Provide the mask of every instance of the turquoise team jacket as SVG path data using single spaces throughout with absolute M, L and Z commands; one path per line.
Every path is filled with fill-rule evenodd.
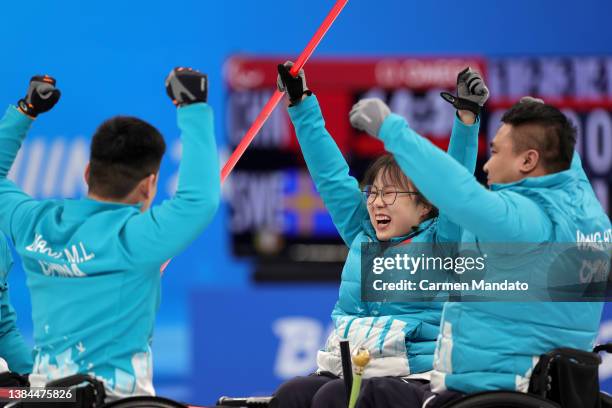
M 308 169 L 340 235 L 350 249 L 342 274 L 338 300 L 332 313 L 335 329 L 328 339 L 325 348 L 318 353 L 317 362 L 320 371 L 328 371 L 338 375 L 342 372 L 338 341 L 345 338 L 349 340 L 352 349 L 362 346 L 370 350 L 374 358 L 366 369 L 364 376 L 369 377 L 390 375 L 403 376 L 431 371 L 436 338 L 438 334 L 442 302 L 385 303 L 361 302 L 361 244 L 365 242 L 378 242 L 373 227 L 370 222 L 365 201 L 357 180 L 349 174 L 349 168 L 342 154 L 327 131 L 316 96 L 309 96 L 298 105 L 289 108 L 289 114 L 294 126 Z M 474 171 L 476 163 L 479 123 L 467 127 L 456 117 L 448 153 L 465 166 L 464 170 L 469 173 Z M 392 242 L 400 242 L 411 238 L 413 243 L 458 242 L 461 230 L 442 215 L 436 219 L 427 220 L 420 225 L 417 231 L 406 236 L 394 238 Z M 410 178 L 412 173 L 405 172 Z
M 9 236 L 23 261 L 32 302 L 32 317 L 34 326 L 35 358 L 31 380 L 33 384 L 78 373 L 87 373 L 102 379 L 111 398 L 153 393 L 151 345 L 155 318 L 160 299 L 160 265 L 179 253 L 201 233 L 211 220 L 218 206 L 220 193 L 220 173 L 213 129 L 213 112 L 207 104 L 199 103 L 177 109 L 177 114 L 183 147 L 176 196 L 142 213 L 138 206 L 84 199 L 34 200 L 5 178 L 33 120 L 10 106 L 0 124 L 0 229 Z
M 514 183 L 492 185 L 490 191 L 479 184 L 472 174 L 411 129 L 403 118 L 392 113 L 383 123 L 379 135 L 387 150 L 393 153 L 402 169 L 409 175 L 419 190 L 451 220 L 463 228 L 463 241 L 482 243 L 543 243 L 547 242 L 570 243 L 579 241 L 582 236 L 610 237 L 610 221 L 600 205 L 582 168 L 579 156 L 576 152 L 570 169 L 540 177 L 527 178 Z M 532 369 L 541 354 L 557 347 L 568 347 L 590 350 L 597 336 L 603 303 L 594 302 L 463 302 L 445 303 L 435 355 L 432 389 L 436 392 L 447 389 L 468 393 L 498 389 L 526 391 Z M 489 253 L 488 265 L 489 273 L 501 275 L 510 272 L 506 267 L 520 257 L 524 265 L 534 260 L 534 253 Z

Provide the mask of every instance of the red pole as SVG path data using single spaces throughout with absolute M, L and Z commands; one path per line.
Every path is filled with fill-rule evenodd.
M 224 182 L 250 144 L 282 98 L 283 94 L 277 90 L 275 91 L 255 120 L 250 129 L 249 129 L 224 166 L 221 173 L 221 183 Z M 348 2 L 348 0 L 337 0 L 334 6 L 300 55 L 289 72 L 295 77 L 299 71 L 310 57 L 322 39 L 344 7 Z

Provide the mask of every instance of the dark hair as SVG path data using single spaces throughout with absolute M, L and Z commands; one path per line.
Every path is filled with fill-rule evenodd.
M 414 196 L 417 204 L 423 204 L 431 209 L 424 219 L 430 219 L 438 216 L 439 212 L 438 209 L 425 198 L 411 181 L 402 171 L 392 155 L 387 153 L 381 156 L 372 163 L 367 169 L 362 181 L 361 188 L 365 188 L 365 186 L 373 184 L 373 183 L 380 171 L 383 171 L 382 175 L 383 181 L 398 185 L 409 190 L 418 192 L 419 194 Z
M 148 123 L 135 117 L 117 116 L 102 123 L 96 131 L 93 137 L 90 150 L 89 191 L 99 196 L 112 199 L 121 199 L 126 197 L 136 186 L 144 178 L 159 171 L 161 160 L 165 152 L 166 147 L 163 137 L 157 129 Z
M 567 170 L 570 167 L 576 142 L 576 129 L 570 120 L 557 108 L 543 103 L 528 101 L 524 101 L 515 104 L 503 115 L 501 121 L 513 127 L 511 134 L 514 142 L 514 153 L 520 153 L 533 148 L 538 151 L 544 168 L 551 173 Z

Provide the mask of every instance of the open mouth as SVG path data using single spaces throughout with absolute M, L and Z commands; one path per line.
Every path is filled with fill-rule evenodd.
M 391 220 L 391 219 L 389 216 L 385 215 L 376 215 L 375 218 L 377 227 L 382 228 L 384 228 L 390 224 Z

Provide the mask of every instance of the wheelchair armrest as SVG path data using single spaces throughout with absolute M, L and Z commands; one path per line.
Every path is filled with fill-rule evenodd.
M 255 397 L 237 398 L 233 398 L 224 396 L 219 398 L 217 402 L 217 406 L 236 407 L 259 408 L 278 408 L 278 400 L 274 397 Z
M 607 343 L 605 344 L 601 344 L 594 347 L 593 351 L 594 353 L 598 353 L 602 351 L 604 351 L 609 354 L 612 353 L 612 343 Z

